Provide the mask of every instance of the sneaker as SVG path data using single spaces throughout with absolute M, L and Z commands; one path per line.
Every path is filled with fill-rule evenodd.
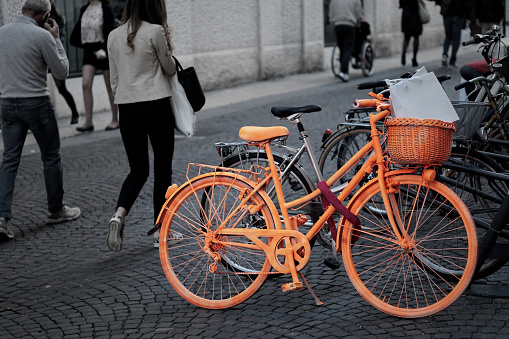
M 122 249 L 124 230 L 124 218 L 119 214 L 115 213 L 112 217 L 109 222 L 109 231 L 107 239 L 107 244 L 110 250 L 114 252 L 118 252 Z
M 174 245 L 179 243 L 183 241 L 183 236 L 181 233 L 173 231 L 170 230 L 170 233 L 167 241 L 168 245 Z
M 174 245 L 179 243 L 183 241 L 183 236 L 181 233 L 173 231 L 170 230 L 170 234 L 168 238 L 167 243 L 169 245 Z M 157 233 L 154 233 L 154 248 L 159 248 L 159 232 L 155 232 Z
M 5 219 L 4 217 L 0 217 L 0 234 L 2 234 L 6 236 L 11 239 L 15 238 L 14 237 L 14 234 L 10 227 L 10 221 Z
M 47 217 L 47 224 L 54 224 L 63 222 L 73 220 L 79 217 L 81 213 L 80 209 L 77 207 L 72 207 L 72 208 L 64 205 L 60 211 L 52 213 L 49 213 Z
M 159 248 L 159 233 L 160 235 L 159 231 L 157 231 L 153 234 L 154 238 L 154 248 Z
M 344 82 L 348 82 L 349 80 L 349 75 L 345 73 L 341 72 L 339 74 L 339 78 Z
M 447 55 L 443 55 L 442 58 L 442 66 L 445 66 L 443 67 L 447 66 L 448 58 L 448 56 Z

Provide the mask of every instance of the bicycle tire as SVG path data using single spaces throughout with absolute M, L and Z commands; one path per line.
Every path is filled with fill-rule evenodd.
M 305 170 L 296 162 L 288 171 L 286 177 L 282 178 L 281 183 L 282 183 L 285 201 L 291 201 L 306 196 L 314 191 L 315 187 L 311 179 Z M 263 167 L 269 167 L 266 153 L 262 151 L 247 151 L 230 155 L 223 160 L 222 166 L 230 168 L 236 168 L 249 169 L 251 165 L 257 165 Z M 304 226 L 311 227 L 317 222 L 321 214 L 323 214 L 323 209 L 319 200 L 316 199 L 301 209 L 292 210 L 288 211 L 290 216 L 300 214 L 306 215 L 309 220 Z M 331 248 L 330 232 L 327 227 L 323 227 L 315 237 L 323 247 Z M 275 164 L 279 166 L 284 163 L 285 158 L 278 154 L 273 154 Z M 274 190 L 270 196 L 279 212 L 280 211 L 277 197 Z M 315 240 L 311 239 L 309 243 L 313 246 Z
M 400 233 L 409 235 L 406 241 L 400 243 L 391 226 L 386 213 L 376 213 L 363 207 L 369 203 L 375 203 L 381 194 L 378 179 L 374 179 L 361 188 L 349 204 L 349 209 L 358 216 L 362 224 L 361 230 L 355 230 L 348 221 L 342 220 L 345 228 L 341 242 L 344 265 L 351 282 L 364 299 L 373 306 L 386 313 L 403 318 L 414 318 L 432 315 L 444 309 L 455 301 L 469 285 L 475 269 L 477 250 L 477 241 L 474 222 L 467 208 L 457 195 L 444 185 L 436 181 L 424 181 L 421 176 L 411 175 L 392 176 L 391 181 L 395 193 L 388 193 L 393 199 L 392 207 L 401 222 L 399 228 Z M 428 261 L 444 269 L 461 270 L 462 274 L 453 281 L 442 278 L 439 274 L 430 273 L 431 267 L 425 267 Z M 438 205 L 431 204 L 430 200 L 439 202 Z
M 340 69 L 340 53 L 339 49 L 337 45 L 334 45 L 331 56 L 331 69 L 333 73 L 336 77 L 339 77 Z
M 374 73 L 374 51 L 372 46 L 370 42 L 368 41 L 364 41 L 361 47 L 361 68 L 362 72 L 365 77 L 369 77 L 373 75 Z
M 495 214 L 498 210 L 504 197 L 509 190 L 509 186 L 504 181 L 484 176 L 469 172 L 465 172 L 455 169 L 447 168 L 447 163 L 437 169 L 437 180 L 443 183 L 456 193 L 466 205 L 476 222 L 477 238 L 482 239 Z M 448 162 L 465 166 L 472 166 L 495 173 L 500 173 L 504 172 L 503 167 L 494 160 L 480 152 L 462 147 L 453 147 Z M 506 264 L 507 260 L 493 258 L 485 261 L 479 271 L 474 277 L 474 279 L 480 279 L 488 276 L 497 271 Z
M 159 251 L 163 269 L 168 280 L 177 293 L 191 303 L 200 307 L 212 309 L 221 309 L 234 306 L 244 301 L 256 292 L 264 282 L 272 266 L 262 249 L 258 249 L 238 247 L 221 241 L 252 243 L 246 236 L 222 236 L 214 232 L 218 227 L 240 202 L 240 197 L 252 191 L 254 183 L 243 177 L 216 173 L 212 175 L 199 177 L 185 184 L 164 206 L 167 211 L 162 220 Z M 259 213 L 267 229 L 274 229 L 270 199 L 261 191 L 252 196 L 250 203 L 259 207 Z M 212 254 L 221 257 L 227 256 L 239 262 L 245 267 L 251 267 L 251 274 L 243 274 L 233 269 L 222 260 L 214 260 Z M 243 209 L 224 227 L 234 227 L 233 221 L 244 222 L 241 227 L 252 228 L 252 220 L 242 215 L 247 210 Z M 170 231 L 179 232 L 184 236 L 182 242 L 174 245 L 168 245 L 167 241 Z M 203 210 L 202 197 L 204 193 L 208 197 L 210 210 Z M 267 244 L 271 239 L 260 239 Z

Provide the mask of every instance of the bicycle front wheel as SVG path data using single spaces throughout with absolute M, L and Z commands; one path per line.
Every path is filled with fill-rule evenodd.
M 234 306 L 244 301 L 257 291 L 266 278 L 271 266 L 263 250 L 256 247 L 246 236 L 224 236 L 217 232 L 228 216 L 232 218 L 222 227 L 229 228 L 260 228 L 262 223 L 264 228 L 274 229 L 272 215 L 265 198 L 256 192 L 245 206 L 232 215 L 235 209 L 241 204 L 241 200 L 253 190 L 251 184 L 244 178 L 217 174 L 213 176 L 204 177 L 187 184 L 172 199 L 167 212 L 162 221 L 159 250 L 161 262 L 166 276 L 173 288 L 186 300 L 200 307 L 214 309 L 221 309 Z M 171 244 L 170 239 L 174 238 L 174 231 L 183 235 L 181 243 Z M 256 212 L 250 213 L 248 206 L 256 206 Z M 269 238 L 259 239 L 268 244 Z
M 365 300 L 383 312 L 399 317 L 414 318 L 431 315 L 444 309 L 456 300 L 469 284 L 475 269 L 477 250 L 476 232 L 473 220 L 463 202 L 449 188 L 438 182 L 425 182 L 420 176 L 410 175 L 392 177 L 394 193 L 389 193 L 393 213 L 398 225 L 398 231 L 403 240 L 399 240 L 391 225 L 385 205 L 379 205 L 382 200 L 379 183 L 376 179 L 365 185 L 352 200 L 349 209 L 360 218 L 362 226 L 360 232 L 354 229 L 346 221 L 342 241 L 342 251 L 345 268 L 352 283 Z M 370 207 L 379 204 L 377 210 Z
M 336 77 L 339 77 L 340 69 L 340 51 L 337 45 L 336 44 L 333 48 L 331 56 L 331 69 L 333 73 Z

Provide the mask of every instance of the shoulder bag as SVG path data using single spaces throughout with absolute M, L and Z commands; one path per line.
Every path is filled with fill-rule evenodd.
M 178 80 L 184 89 L 187 97 L 194 111 L 197 112 L 204 106 L 205 102 L 205 96 L 198 78 L 194 67 L 183 68 L 177 59 L 173 56 L 176 64 Z
M 166 76 L 169 83 L 172 94 L 172 97 L 170 98 L 171 106 L 175 120 L 175 129 L 180 133 L 188 137 L 189 137 L 195 134 L 196 115 L 187 98 L 186 93 L 184 89 L 180 83 L 176 74 L 172 76 Z
M 428 23 L 430 20 L 430 15 L 429 11 L 428 11 L 425 3 L 424 0 L 418 0 L 419 10 L 419 15 L 421 23 L 424 24 Z

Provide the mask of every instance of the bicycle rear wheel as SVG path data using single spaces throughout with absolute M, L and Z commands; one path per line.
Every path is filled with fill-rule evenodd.
M 252 187 L 247 178 L 216 174 L 200 178 L 183 186 L 180 190 L 164 208 L 168 210 L 162 221 L 162 227 L 160 233 L 160 258 L 166 276 L 173 288 L 186 300 L 202 308 L 220 309 L 234 306 L 244 301 L 257 291 L 266 278 L 271 266 L 263 250 L 259 249 L 245 236 L 225 236 L 216 232 L 221 224 L 240 205 L 242 198 L 252 192 Z M 246 208 L 242 208 L 226 223 L 225 228 L 255 228 L 262 222 L 268 230 L 274 228 L 272 214 L 264 197 L 256 192 L 245 206 L 257 206 L 259 211 L 251 215 Z M 171 232 L 177 232 L 183 235 L 182 243 L 169 245 L 167 240 Z M 270 238 L 261 238 L 266 243 L 270 242 Z M 245 247 L 237 246 L 233 243 L 248 245 Z M 239 272 L 239 266 L 245 272 Z
M 286 175 L 281 178 L 281 182 L 286 203 L 287 202 L 296 200 L 310 194 L 315 190 L 315 186 L 306 171 L 302 168 L 300 164 L 296 163 L 286 172 Z M 254 165 L 264 167 L 269 167 L 267 155 L 264 151 L 246 151 L 239 154 L 233 154 L 224 159 L 222 166 L 232 168 L 236 168 L 248 170 Z M 305 215 L 309 218 L 305 224 L 301 226 L 310 229 L 318 220 L 323 211 L 322 205 L 318 198 L 299 208 L 293 209 L 288 211 L 290 216 L 295 216 L 299 214 Z M 328 248 L 331 246 L 330 231 L 326 231 L 327 227 L 323 227 L 315 237 L 321 245 Z M 280 210 L 278 199 L 272 182 L 265 190 L 269 195 L 278 210 Z M 283 172 L 287 162 L 284 157 L 278 154 L 273 154 L 274 162 L 278 165 Z M 313 247 L 314 243 L 313 238 L 310 242 Z M 281 213 L 280 215 L 282 223 L 284 223 Z
M 374 73 L 374 51 L 372 46 L 370 42 L 368 41 L 364 41 L 361 48 L 361 69 L 364 76 L 367 77 L 372 76 Z
M 350 210 L 359 217 L 362 227 L 359 235 L 345 220 L 345 230 L 342 240 L 342 251 L 345 268 L 352 283 L 365 300 L 378 309 L 394 316 L 406 318 L 415 318 L 431 315 L 444 309 L 456 300 L 469 284 L 475 269 L 477 250 L 476 233 L 473 220 L 465 205 L 450 189 L 438 182 L 424 182 L 421 176 L 409 175 L 392 177 L 394 192 L 389 194 L 393 214 L 398 222 L 398 231 L 406 241 L 399 241 L 391 225 L 384 205 L 378 207 L 378 212 L 368 206 L 379 204 L 382 200 L 378 179 L 373 180 L 362 188 L 351 201 Z M 440 272 L 450 273 L 455 279 L 445 279 Z

